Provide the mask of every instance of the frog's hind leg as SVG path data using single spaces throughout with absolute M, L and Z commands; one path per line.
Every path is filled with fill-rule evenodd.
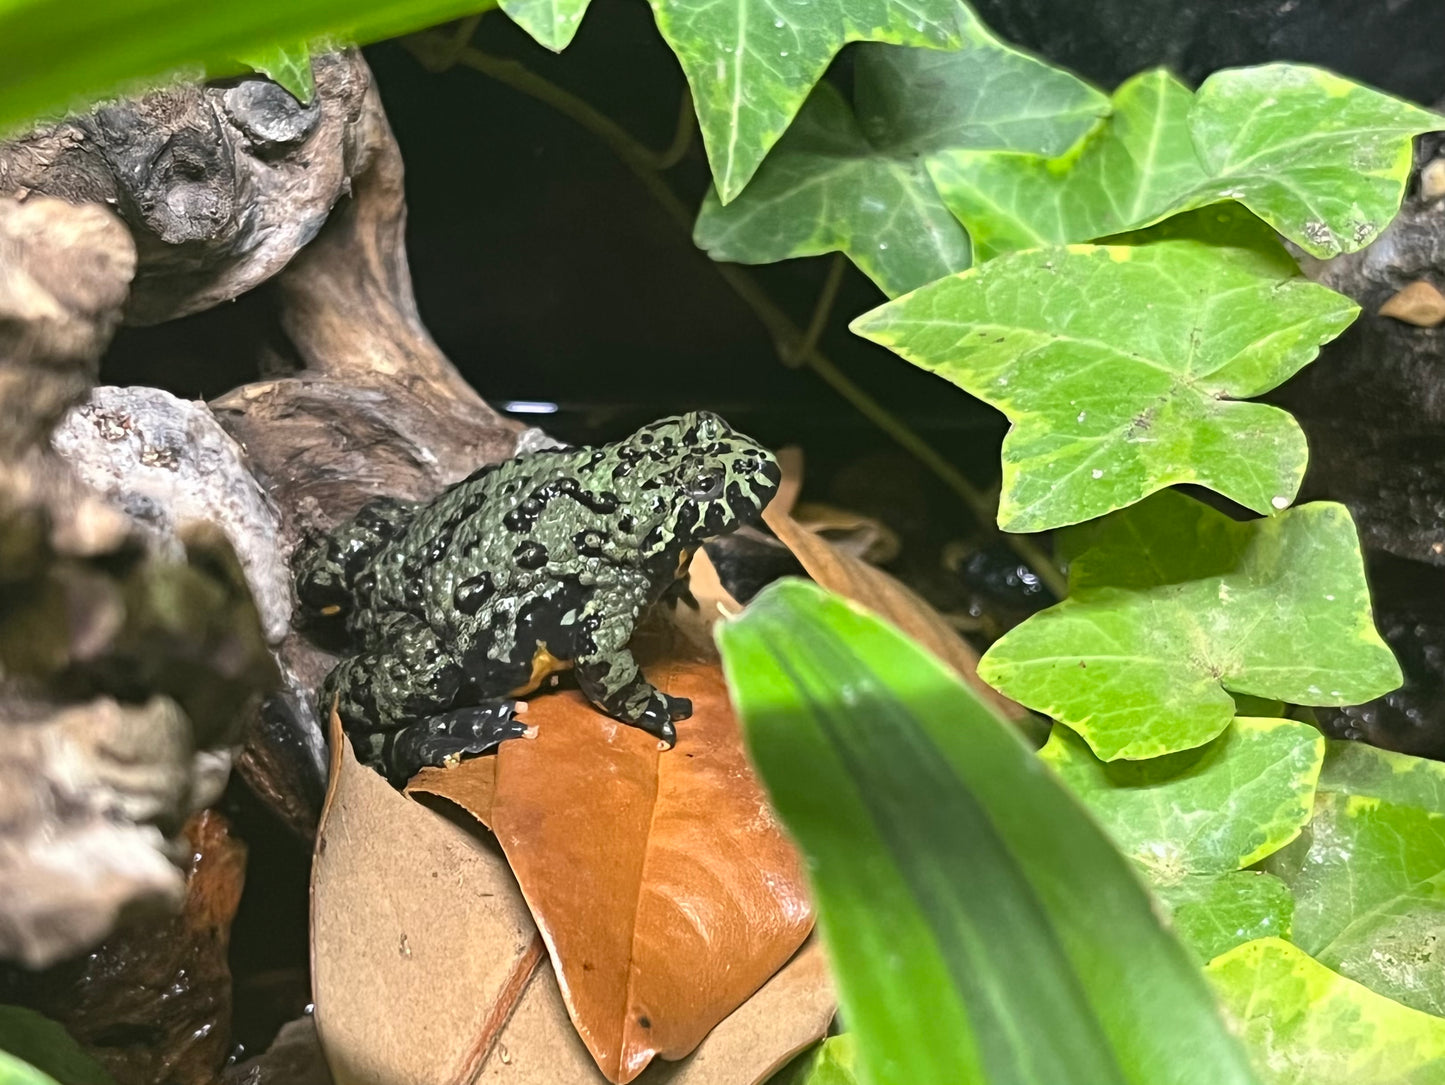
M 453 707 L 463 688 L 463 671 L 430 628 L 414 616 L 398 614 L 385 621 L 385 646 L 344 660 L 328 676 L 319 695 L 323 712 L 335 701 L 340 716 L 355 745 L 358 758 L 385 773 L 394 783 L 406 780 L 424 765 L 438 765 L 453 759 L 488 752 L 505 739 L 522 735 L 526 726 L 515 718 L 516 701 L 506 700 L 466 707 Z
M 368 503 L 352 518 L 327 533 L 302 540 L 292 559 L 298 600 L 305 615 L 312 617 L 344 616 L 353 604 L 358 579 L 385 545 L 396 536 L 409 520 L 415 504 L 393 498 L 377 498 Z
M 425 766 L 440 766 L 461 758 L 487 753 L 507 739 L 522 737 L 528 728 L 515 714 L 521 703 L 510 700 L 500 700 L 451 710 L 410 724 L 391 734 L 383 743 L 382 760 L 385 772 L 395 782 L 404 782 Z

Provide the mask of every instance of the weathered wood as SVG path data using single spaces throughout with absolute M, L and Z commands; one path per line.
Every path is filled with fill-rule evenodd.
M 253 725 L 239 765 L 252 787 L 298 831 L 311 832 L 324 788 L 321 735 L 311 694 L 334 659 L 298 635 L 282 635 L 290 597 L 284 560 L 303 532 L 328 527 L 377 493 L 422 497 L 515 450 L 521 427 L 493 413 L 444 357 L 419 320 L 404 249 L 405 212 L 402 161 L 364 60 L 353 50 L 314 58 L 317 98 L 305 107 L 267 79 L 251 77 L 203 87 L 179 84 L 111 103 L 0 146 L 0 191 L 41 192 L 111 207 L 128 225 L 139 257 L 125 319 L 144 324 L 198 311 L 275 277 L 283 328 L 303 368 L 236 389 L 210 406 L 241 446 L 280 519 L 246 513 L 259 508 L 227 455 L 223 490 L 206 495 L 191 466 L 199 463 L 204 425 L 176 403 L 142 405 L 134 393 L 106 390 L 60 436 L 65 455 L 93 462 L 86 474 L 123 506 L 158 521 L 194 514 L 198 501 L 226 521 L 275 645 L 286 687 Z M 129 467 L 166 446 L 191 482 L 161 476 L 141 484 Z M 106 466 L 93 453 L 119 417 L 130 427 Z M 84 379 L 72 387 L 66 404 L 86 389 Z
M 249 707 L 275 679 L 248 590 L 229 546 L 210 524 L 182 526 L 169 553 L 124 514 L 84 485 L 47 443 L 61 414 L 87 394 L 101 350 L 118 321 L 135 265 L 135 249 L 123 225 L 106 209 L 34 196 L 24 201 L 0 200 L 0 606 L 0 956 L 39 966 L 89 947 L 123 915 L 177 905 L 183 886 L 176 832 L 186 814 L 217 799 Z
M 108 102 L 86 114 L 41 127 L 22 137 L 0 144 L 0 193 L 40 192 L 78 203 L 100 203 L 114 208 L 130 227 L 141 261 L 125 316 L 129 323 L 149 324 L 196 312 L 246 292 L 277 273 L 320 229 L 335 202 L 346 193 L 355 153 L 356 125 L 370 76 L 358 52 L 348 50 L 315 58 L 316 99 L 304 106 L 282 88 L 259 76 L 204 86 L 177 82 L 139 97 Z

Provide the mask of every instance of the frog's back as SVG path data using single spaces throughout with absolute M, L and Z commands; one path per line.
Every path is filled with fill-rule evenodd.
M 400 611 L 417 615 L 440 632 L 487 621 L 486 615 L 499 601 L 527 594 L 541 578 L 540 568 L 546 564 L 533 556 L 546 532 L 547 518 L 528 514 L 528 505 L 538 488 L 575 474 L 578 464 L 587 462 L 591 449 L 542 450 L 481 469 L 420 507 L 374 564 L 374 580 L 362 605 L 377 612 Z

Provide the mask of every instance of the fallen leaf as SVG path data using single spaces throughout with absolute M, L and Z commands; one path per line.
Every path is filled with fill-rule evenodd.
M 837 1005 L 821 944 L 813 940 L 741 1007 L 714 1028 L 690 1057 L 678 1062 L 655 1062 L 635 1079 L 637 1085 L 760 1085 L 795 1054 L 825 1035 Z M 573 1028 L 552 968 L 545 964 L 537 970 L 476 1082 L 527 1085 L 596 1085 L 604 1080 L 586 1046 Z
M 405 786 L 405 793 L 410 796 L 429 794 L 445 798 L 465 810 L 490 830 L 492 826 L 492 809 L 495 797 L 497 759 L 491 755 L 467 759 L 452 768 L 428 766 L 421 769 Z
M 877 518 L 823 503 L 803 502 L 796 506 L 791 515 L 796 523 L 829 542 L 842 553 L 873 565 L 884 565 L 895 559 L 901 551 L 901 542 L 896 532 Z
M 1433 327 L 1445 322 L 1445 295 L 1429 281 L 1421 279 L 1410 283 L 1383 303 L 1379 310 L 1379 315 L 1422 327 Z
M 1018 721 L 1030 716 L 1026 708 L 998 693 L 977 676 L 978 655 L 928 603 L 889 574 L 843 552 L 771 504 L 763 513 L 764 522 L 793 553 L 810 577 L 820 585 L 862 605 L 887 620 L 947 664 L 1007 718 Z
M 331 784 L 318 831 L 312 878 L 312 970 L 317 1032 L 337 1085 L 464 1085 L 471 1083 L 544 951 L 504 858 L 465 830 L 392 789 L 380 775 L 357 762 L 333 712 L 331 724 Z
M 614 1082 L 631 1082 L 654 1056 L 681 1059 L 787 961 L 811 930 L 814 918 L 797 854 L 776 821 L 744 753 L 709 629 L 720 612 L 741 609 L 722 588 L 704 554 L 694 559 L 692 589 L 700 604 L 696 612 L 682 606 L 637 633 L 632 645 L 650 680 L 664 691 L 693 700 L 694 715 L 679 724 L 677 747 L 663 752 L 654 737 L 601 715 L 575 690 L 532 697 L 525 717 L 538 737 L 502 744 L 490 768 L 480 759 L 414 778 L 408 790 L 443 796 L 491 823 L 544 937 L 575 1027 L 605 1075 Z
M 650 668 L 653 680 L 671 693 L 692 698 L 695 714 L 680 728 L 676 748 L 662 753 L 650 735 L 599 716 L 578 692 L 535 699 L 527 717 L 540 730 L 535 742 L 510 742 L 499 751 L 493 824 L 546 940 L 577 1028 L 609 1080 L 630 1082 L 656 1053 L 673 1060 L 689 1053 L 714 1025 L 744 1001 L 785 962 L 810 931 L 813 918 L 797 856 L 775 819 L 744 755 L 717 663 L 678 662 Z
M 790 515 L 795 507 L 803 484 L 805 463 L 803 450 L 799 447 L 791 445 L 780 449 L 775 454 L 782 476 L 778 489 L 772 500 L 772 506 L 785 514 Z
M 814 937 L 761 989 L 714 1030 L 685 1062 L 656 1062 L 638 1078 L 639 1085 L 754 1085 L 764 1082 L 799 1052 L 825 1035 L 838 1005 L 821 942 Z

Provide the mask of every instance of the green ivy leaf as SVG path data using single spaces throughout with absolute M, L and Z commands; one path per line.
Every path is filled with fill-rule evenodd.
M 306 43 L 288 46 L 279 46 L 237 59 L 249 68 L 264 75 L 288 91 L 302 105 L 309 104 L 315 95 L 315 85 L 311 62 L 311 51 Z
M 926 286 L 855 319 L 852 329 L 1002 410 L 1014 424 L 1003 443 L 999 525 L 1010 532 L 1041 531 L 1097 517 L 1174 483 L 1199 482 L 1260 513 L 1289 505 L 1303 476 L 1307 455 L 1304 435 L 1290 414 L 1270 405 L 1240 402 L 1272 389 L 1315 357 L 1321 344 L 1337 336 L 1360 312 L 1351 300 L 1297 276 L 1281 277 L 1276 259 L 1251 248 L 1221 248 L 1183 239 L 1141 246 L 1079 246 L 1014 253 Z
M 1087 83 L 1000 43 L 969 14 L 963 49 L 949 52 L 869 44 L 854 49 L 856 114 L 830 84 L 821 82 L 747 188 L 727 206 L 710 192 L 699 215 L 693 239 L 715 259 L 756 264 L 835 251 L 843 252 L 890 297 L 970 266 L 969 238 L 937 193 L 926 166 L 930 156 L 953 147 L 982 147 L 1060 153 L 1077 140 L 1108 106 L 1107 100 Z
M 1374 239 L 1397 213 L 1411 166 L 1413 136 L 1445 127 L 1445 117 L 1316 68 L 1287 63 L 1218 71 L 1201 84 L 1189 120 L 1190 131 L 1204 168 L 1213 177 L 1209 190 L 1190 197 L 1191 204 L 1222 198 L 1237 199 L 1311 254 L 1324 258 L 1360 249 Z
M 781 817 L 806 856 L 819 918 L 864 1080 L 929 1085 L 969 1082 L 1087 1082 L 1091 1085 L 1225 1085 L 1253 1080 L 1234 1041 L 1220 1025 L 1192 958 L 1162 929 L 1130 865 L 1007 724 L 945 667 L 889 625 L 809 583 L 786 579 L 762 591 L 739 617 L 717 627 L 725 673 L 753 758 Z
M 501 0 L 500 8 L 540 44 L 553 51 L 560 52 L 570 44 L 590 3 L 590 0 Z
M 1290 885 L 1297 902 L 1293 939 L 1300 947 L 1340 973 L 1402 1003 L 1433 1014 L 1445 1016 L 1445 938 L 1445 815 L 1364 797 L 1321 792 L 1311 824 L 1294 844 L 1267 860 L 1266 867 Z
M 1200 746 L 1222 732 L 1233 716 L 1233 701 L 1225 689 L 1299 704 L 1338 705 L 1364 702 L 1400 685 L 1400 669 L 1372 623 L 1363 563 L 1353 522 L 1343 505 L 1317 502 L 1243 524 L 1175 491 L 1164 491 L 1118 513 L 1060 534 L 1060 549 L 1071 561 L 1069 598 L 1030 618 L 995 643 L 980 661 L 979 675 L 1005 694 L 1072 727 L 1104 760 L 1148 758 Z
M 1324 739 L 1312 726 L 1284 719 L 1237 718 L 1220 736 L 1205 745 L 1149 760 L 1101 762 L 1077 734 L 1058 724 L 1040 754 L 1094 813 L 1123 852 L 1143 868 L 1152 882 L 1169 885 L 1191 874 L 1225 873 L 1253 864 L 1293 840 L 1309 817 L 1324 751 Z
M 1322 258 L 1361 248 L 1376 236 L 1398 210 L 1410 164 L 1412 136 L 1445 126 L 1445 118 L 1316 68 L 1285 63 L 1216 72 L 1194 93 L 1162 69 L 1141 74 L 1118 88 L 1111 117 L 1069 156 L 1052 160 L 1040 155 L 955 151 L 930 161 L 931 172 L 946 201 L 970 232 L 980 259 L 1014 249 L 1083 241 L 1142 227 L 1180 212 L 1226 200 L 1238 200 L 1304 249 Z
M 115 1085 L 114 1078 L 92 1057 L 86 1053 L 62 1025 L 28 1008 L 12 1005 L 0 1005 L 0 1085 L 28 1085 L 32 1083 L 51 1083 L 52 1077 L 67 1085 Z M 4 1065 L 6 1056 L 27 1064 L 21 1069 Z
M 721 205 L 714 191 L 706 198 L 695 227 L 694 242 L 716 260 L 756 264 L 841 250 L 890 297 L 970 265 L 968 235 L 938 198 L 920 160 L 876 153 L 865 139 L 850 108 L 832 86 L 822 82 L 749 186 L 731 204 Z
M 1163 68 L 1134 76 L 1115 91 L 1110 116 L 1066 157 L 967 150 L 941 153 L 929 162 L 930 172 L 947 204 L 968 229 L 981 260 L 1008 251 L 1095 239 L 1148 223 L 1208 179 L 1190 142 L 1187 120 L 1193 94 Z
M 781 1072 L 768 1080 L 768 1085 L 859 1085 L 857 1052 L 855 1040 L 850 1033 L 827 1037 L 823 1042 L 797 1059 Z
M 937 48 L 954 48 L 960 45 L 969 14 L 956 0 L 712 0 L 651 0 L 658 28 L 678 57 L 692 92 L 717 191 L 724 204 L 737 197 L 787 127 L 839 49 L 850 41 L 872 41 Z
M 1412 806 L 1437 814 L 1445 814 L 1445 763 L 1380 749 L 1360 742 L 1336 740 L 1328 743 L 1319 786 L 1319 790 L 1377 798 L 1397 805 Z
M 1233 1017 L 1265 1085 L 1438 1085 L 1445 1080 L 1445 1020 L 1405 1007 L 1327 969 L 1297 947 L 1276 937 L 1246 943 L 1210 963 L 1207 970 L 1229 1015 Z
M 1155 895 L 1170 912 L 1175 932 L 1205 963 L 1244 942 L 1270 936 L 1287 937 L 1290 933 L 1294 902 L 1288 887 L 1277 877 L 1258 871 L 1233 871 L 1217 875 L 1192 875 L 1170 885 L 1155 885 Z

